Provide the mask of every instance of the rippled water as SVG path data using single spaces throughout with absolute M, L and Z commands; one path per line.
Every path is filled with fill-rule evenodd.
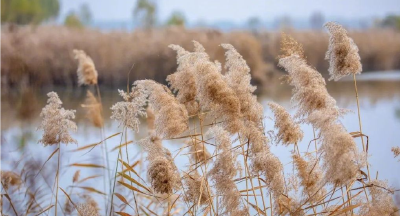
M 87 89 L 55 89 L 30 90 L 18 95 L 2 95 L 1 126 L 2 132 L 1 153 L 2 159 L 1 164 L 3 169 L 11 169 L 22 170 L 22 165 L 17 163 L 21 155 L 27 160 L 35 161 L 42 164 L 55 148 L 51 147 L 43 147 L 37 143 L 42 133 L 36 129 L 40 121 L 39 114 L 46 101 L 45 92 L 53 90 L 59 93 L 66 109 L 77 109 L 77 117 L 78 131 L 72 135 L 77 139 L 80 147 L 101 141 L 101 134 L 99 130 L 91 126 L 89 122 L 84 118 L 84 113 L 82 107 Z M 378 174 L 380 179 L 387 179 L 390 185 L 400 187 L 400 164 L 399 159 L 395 159 L 390 149 L 394 146 L 400 146 L 400 80 L 395 78 L 383 79 L 375 79 L 371 74 L 372 78 L 360 77 L 358 84 L 358 88 L 360 99 L 360 107 L 363 132 L 369 137 L 368 148 L 370 156 L 371 174 L 374 178 Z M 352 81 L 328 82 L 328 91 L 337 101 L 339 106 L 353 111 L 343 117 L 341 121 L 349 132 L 359 131 L 359 126 L 355 96 L 354 85 Z M 73 163 L 102 163 L 100 147 L 97 147 L 87 154 L 86 151 L 72 153 L 76 146 L 72 145 L 62 146 L 62 160 L 61 187 L 67 188 L 71 183 L 71 177 L 77 168 L 67 166 Z M 284 106 L 293 114 L 295 110 L 290 105 L 291 89 L 286 85 L 272 85 L 266 88 L 266 92 L 259 96 L 259 101 L 266 107 L 267 101 L 274 101 Z M 105 126 L 105 134 L 108 136 L 121 131 L 117 123 L 109 120 L 110 112 L 109 107 L 120 99 L 117 90 L 101 89 L 106 119 Z M 282 161 L 285 167 L 290 166 L 290 148 L 275 146 L 271 149 Z M 300 145 L 300 151 L 305 152 L 313 135 L 312 128 L 308 125 L 302 125 L 305 136 Z M 174 155 L 178 153 L 179 148 L 183 146 L 183 140 L 165 141 L 166 146 L 172 151 Z M 128 145 L 131 163 L 139 159 L 139 149 L 133 145 Z M 138 134 L 129 133 L 126 140 L 137 140 L 146 136 L 146 130 L 144 126 Z M 119 145 L 122 136 L 117 136 L 107 140 L 107 146 L 109 150 Z M 83 178 L 91 175 L 102 174 L 101 170 L 81 168 Z M 177 157 L 176 162 L 180 169 L 186 169 L 187 157 Z M 111 167 L 115 166 L 117 150 L 109 154 Z M 273 130 L 273 122 L 267 117 L 265 123 L 266 131 Z M 55 161 L 50 161 L 45 169 L 52 170 L 55 166 Z M 103 190 L 100 178 L 95 184 L 96 188 Z M 271 112 L 265 107 L 265 116 L 272 117 Z M 52 175 L 44 169 L 42 177 Z M 360 141 L 357 137 L 357 142 L 360 148 Z

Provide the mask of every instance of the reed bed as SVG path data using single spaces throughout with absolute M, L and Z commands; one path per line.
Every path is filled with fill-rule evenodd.
M 94 60 L 99 74 L 99 83 L 112 87 L 126 85 L 127 72 L 135 63 L 135 73 L 130 74 L 132 80 L 148 78 L 165 84 L 165 78 L 176 69 L 174 52 L 168 48 L 168 44 L 178 44 L 186 49 L 190 48 L 191 40 L 199 41 L 207 50 L 208 55 L 213 59 L 224 62 L 224 52 L 217 46 L 223 43 L 231 43 L 246 60 L 251 69 L 252 81 L 257 84 L 268 86 L 268 82 L 279 69 L 277 66 L 281 36 L 279 32 L 261 32 L 255 35 L 248 32 L 232 32 L 226 33 L 215 30 L 200 29 L 192 30 L 174 27 L 162 29 L 142 30 L 131 32 L 118 31 L 106 32 L 90 29 L 72 29 L 58 26 L 18 27 L 11 28 L 2 25 L 1 41 L 2 79 L 3 90 L 13 86 L 74 85 L 80 83 L 75 77 L 75 63 L 73 49 L 85 50 Z M 400 70 L 400 32 L 381 29 L 370 29 L 361 31 L 348 32 L 358 46 L 364 71 Z M 326 76 L 329 62 L 324 60 L 326 50 L 328 46 L 329 35 L 321 31 L 302 31 L 286 30 L 289 34 L 304 46 L 308 62 Z
M 72 163 L 65 167 L 62 148 L 77 142 L 70 133 L 78 129 L 74 121 L 76 111 L 63 108 L 63 103 L 55 92 L 48 93 L 48 103 L 41 111 L 42 122 L 38 128 L 44 131 L 40 141 L 45 149 L 57 146 L 45 161 L 34 162 L 27 157 L 16 163 L 24 163 L 21 172 L 3 170 L 1 178 L 2 188 L 1 213 L 20 215 L 79 215 L 83 216 L 102 215 L 326 215 L 399 215 L 399 210 L 393 200 L 393 194 L 399 190 L 391 188 L 387 182 L 371 175 L 368 160 L 368 136 L 362 132 L 362 114 L 357 109 L 359 130 L 350 133 L 339 119 L 347 112 L 336 105 L 336 101 L 327 91 L 325 78 L 308 62 L 307 49 L 286 33 L 283 37 L 278 65 L 288 72 L 285 81 L 293 88 L 292 102 L 296 112 L 294 116 L 274 101 L 267 104 L 273 114 L 274 128 L 265 128 L 264 109 L 254 93 L 257 88 L 251 84 L 252 72 L 245 59 L 232 44 L 223 43 L 217 48 L 225 52 L 225 61 L 215 61 L 200 42 L 193 40 L 192 52 L 176 44 L 168 46 L 176 52 L 177 70 L 167 77 L 168 84 L 164 85 L 153 80 L 135 80 L 130 88 L 129 78 L 126 91 L 118 90 L 122 99 L 111 107 L 111 116 L 120 126 L 105 132 L 103 105 L 98 79 L 102 79 L 95 60 L 83 50 L 74 50 L 78 62 L 77 71 L 79 83 L 90 87 L 86 100 L 82 102 L 88 119 L 99 132 L 98 143 L 78 146 L 72 150 L 77 155 L 92 154 L 101 160 L 94 163 Z M 328 50 L 325 56 L 328 61 L 331 80 L 337 80 L 345 76 L 354 76 L 354 100 L 359 104 L 356 77 L 362 69 L 357 45 L 341 25 L 331 22 L 325 25 L 330 35 Z M 282 159 L 271 150 L 273 144 L 292 147 L 290 164 L 282 164 Z M 71 179 L 71 186 L 59 185 L 59 176 L 72 167 L 80 169 L 67 178 Z M 310 124 L 314 130 L 314 140 L 304 140 L 300 124 Z M 138 132 L 144 122 L 148 125 L 145 138 L 129 140 L 128 133 Z M 165 144 L 172 140 L 181 144 L 174 152 Z M 106 146 L 114 137 L 120 139 L 111 150 Z M 177 158 L 187 158 L 187 164 L 176 164 Z M 87 176 L 88 170 L 101 170 L 95 175 Z M 396 157 L 400 154 L 398 147 L 393 147 L 392 151 Z M 98 178 L 103 178 L 103 188 L 95 183 Z M 307 151 L 300 151 L 299 146 L 307 146 Z M 110 158 L 110 153 L 116 151 L 115 158 Z M 38 182 L 42 182 L 44 187 L 37 186 Z M 115 162 L 114 166 L 109 165 L 111 160 Z M 94 199 L 95 194 L 102 199 Z

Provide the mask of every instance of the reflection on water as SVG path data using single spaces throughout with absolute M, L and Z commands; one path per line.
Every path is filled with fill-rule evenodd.
M 37 143 L 41 134 L 36 129 L 39 124 L 39 114 L 47 99 L 46 92 L 53 90 L 58 92 L 66 109 L 77 109 L 76 120 L 79 130 L 73 136 L 78 140 L 79 146 L 82 146 L 101 141 L 99 130 L 91 126 L 89 121 L 85 119 L 84 109 L 80 106 L 84 101 L 87 89 L 83 87 L 75 90 L 67 89 L 47 89 L 23 91 L 22 93 L 13 95 L 2 95 L 1 108 L 2 150 L 1 154 L 3 169 L 19 166 L 16 162 L 18 158 L 24 155 L 35 164 L 42 164 L 55 148 L 49 147 L 44 149 Z M 379 178 L 388 179 L 390 185 L 400 187 L 400 162 L 393 158 L 390 148 L 394 146 L 400 146 L 400 81 L 368 81 L 358 81 L 358 88 L 360 99 L 360 109 L 362 117 L 363 131 L 369 138 L 369 148 L 371 168 L 371 173 L 374 178 L 379 170 Z M 353 110 L 341 120 L 349 132 L 358 131 L 357 105 L 355 99 L 354 82 L 328 82 L 328 91 L 338 102 L 339 107 Z M 261 103 L 265 106 L 268 101 L 274 101 L 284 106 L 293 114 L 294 110 L 290 105 L 291 89 L 287 84 L 268 86 L 268 91 L 258 97 Z M 116 102 L 121 100 L 117 90 L 101 89 L 102 101 L 104 106 L 105 124 L 106 135 L 110 135 L 120 131 L 118 124 L 108 119 L 111 113 L 109 107 Z M 70 163 L 96 162 L 100 163 L 101 154 L 99 148 L 95 149 L 89 154 L 80 153 L 78 157 L 67 157 L 71 151 L 77 147 L 73 145 L 63 147 L 63 159 L 62 163 L 64 168 Z M 309 141 L 313 139 L 312 128 L 308 125 L 302 125 L 305 136 L 300 146 L 300 151 L 306 151 Z M 290 149 L 278 146 L 271 148 L 286 165 L 290 160 Z M 147 135 L 145 127 L 137 134 L 129 134 L 128 139 L 137 140 Z M 107 141 L 108 150 L 119 144 L 121 138 L 114 138 Z M 177 154 L 177 149 L 183 145 L 172 145 L 181 141 L 166 142 L 169 147 L 173 149 L 173 154 Z M 75 170 L 71 168 L 63 171 L 62 176 L 73 176 Z M 266 117 L 265 124 L 268 131 L 273 129 L 273 122 Z M 88 174 L 86 171 L 83 177 L 102 173 L 100 171 L 91 169 Z M 110 156 L 110 162 L 114 164 L 116 156 L 114 150 Z M 62 179 L 61 185 L 70 185 L 70 179 Z M 51 168 L 46 168 L 50 170 L 44 171 L 43 175 L 51 175 Z M 266 116 L 272 116 L 270 111 L 265 109 Z M 183 164 L 188 159 L 181 159 Z M 55 168 L 54 164 L 50 163 L 50 167 Z

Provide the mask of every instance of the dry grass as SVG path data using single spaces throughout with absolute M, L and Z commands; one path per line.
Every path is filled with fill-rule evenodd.
M 84 106 L 90 110 L 87 114 L 95 127 L 99 128 L 102 136 L 97 143 L 77 147 L 73 151 L 73 155 L 96 154 L 92 150 L 98 146 L 102 146 L 101 157 L 102 161 L 65 164 L 66 160 L 60 160 L 62 153 L 61 144 L 76 142 L 69 132 L 76 129 L 74 111 L 62 109 L 62 103 L 55 92 L 49 93 L 48 103 L 42 110 L 42 122 L 39 128 L 44 130 L 42 141 L 48 148 L 57 147 L 47 159 L 36 163 L 28 158 L 21 158 L 16 167 L 22 167 L 18 172 L 2 171 L 2 214 L 55 214 L 91 216 L 104 215 L 259 215 L 399 215 L 399 210 L 394 204 L 392 195 L 395 191 L 384 181 L 371 179 L 364 140 L 365 135 L 362 131 L 361 115 L 358 110 L 360 130 L 350 133 L 338 119 L 343 113 L 327 90 L 325 80 L 318 71 L 311 66 L 308 55 L 303 55 L 300 44 L 293 39 L 287 38 L 278 62 L 288 73 L 289 85 L 293 86 L 292 101 L 298 113 L 293 117 L 282 107 L 275 103 L 268 103 L 275 116 L 276 141 L 286 146 L 293 145 L 290 174 L 279 157 L 270 150 L 272 142 L 265 133 L 263 108 L 254 94 L 255 88 L 251 83 L 251 71 L 240 51 L 229 44 L 222 44 L 219 50 L 225 49 L 225 61 L 216 61 L 199 42 L 194 41 L 194 51 L 188 51 L 177 45 L 171 46 L 177 53 L 178 70 L 167 78 L 170 88 L 151 80 L 136 80 L 130 90 L 119 92 L 123 99 L 111 107 L 113 119 L 121 123 L 119 128 L 107 128 L 112 135 L 105 136 L 103 120 L 103 105 L 98 85 L 96 95 L 90 92 Z M 329 55 L 333 76 L 344 76 L 343 67 L 338 67 L 337 62 L 351 61 L 347 64 L 356 65 L 360 63 L 358 58 L 350 58 L 346 55 Z M 139 130 L 143 118 L 147 118 L 148 129 L 146 138 L 139 140 L 129 140 L 127 134 Z M 72 167 L 77 167 L 86 171 L 78 171 L 66 177 L 72 181 L 66 189 L 59 185 L 59 176 Z M 305 140 L 298 124 L 311 124 L 317 133 L 314 140 Z M 315 141 L 315 149 L 305 152 L 299 152 L 298 144 Z M 176 151 L 171 151 L 165 143 L 173 139 L 183 145 Z M 113 149 L 108 151 L 106 141 L 115 137 L 119 138 Z M 94 73 L 81 73 L 81 80 L 92 80 Z M 182 158 L 189 157 L 188 164 L 175 164 L 177 157 Z M 104 187 L 100 188 L 96 181 L 103 176 Z M 104 205 L 99 204 L 101 199 L 93 199 L 94 194 L 104 198 Z M 108 158 L 108 153 L 118 151 L 115 158 Z M 95 175 L 90 175 L 88 170 L 102 170 Z M 354 86 L 358 101 L 357 83 L 354 75 Z M 110 167 L 109 160 L 115 161 L 115 167 Z M 355 139 L 361 139 L 362 145 L 356 144 Z M 52 157 L 58 152 L 58 162 Z M 127 145 L 134 145 L 138 147 L 133 150 Z M 346 52 L 354 50 L 351 45 Z M 39 182 L 46 186 L 38 187 Z M 97 56 L 94 50 L 91 56 Z M 100 71 L 99 80 L 103 79 Z M 394 147 L 395 156 L 398 149 Z

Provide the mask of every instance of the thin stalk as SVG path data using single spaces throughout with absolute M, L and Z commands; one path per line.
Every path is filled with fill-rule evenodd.
M 269 196 L 270 194 L 270 210 L 271 216 L 273 216 L 273 211 L 272 198 L 272 193 L 270 192 Z
M 9 200 L 9 202 L 15 214 L 15 215 L 19 216 L 18 215 L 14 206 L 11 200 L 11 198 L 8 193 L 5 187 L 4 186 L 3 182 L 1 180 L 1 183 L 6 195 L 8 196 Z M 2 204 L 1 206 L 1 212 L 2 210 Z M 1 205 L 2 203 L 2 198 L 1 200 Z
M 57 170 L 56 175 L 56 190 L 55 211 L 55 215 L 57 216 L 57 210 L 58 202 L 58 198 L 59 182 L 59 178 L 60 162 L 60 158 L 61 146 L 59 142 L 58 145 L 58 149 L 59 147 L 58 154 Z
M 315 148 L 316 156 L 316 160 L 318 157 L 318 151 L 316 137 L 315 133 L 315 129 L 313 126 L 313 132 L 314 140 Z
M 134 199 L 136 210 L 136 212 L 139 216 L 139 209 L 137 203 L 135 192 L 136 191 L 132 191 Z M 130 164 L 129 159 L 128 149 L 127 146 L 129 145 L 125 145 L 126 152 L 126 156 L 128 165 Z M 125 143 L 129 142 L 128 141 L 127 134 L 127 127 L 125 130 Z M 131 171 L 128 172 L 130 177 L 132 178 Z M 132 181 L 131 183 L 130 181 L 131 185 L 132 187 L 133 185 Z
M 122 161 L 122 157 L 121 146 L 123 137 L 124 129 L 121 135 L 121 138 L 119 146 L 119 150 L 117 158 L 115 170 L 114 177 L 113 186 L 111 196 L 111 203 L 110 212 L 109 216 L 111 216 L 113 211 L 113 201 L 115 189 L 117 174 L 119 162 L 118 158 L 119 159 L 120 157 Z M 122 166 L 124 165 L 122 163 L 121 166 Z M 123 171 L 123 166 L 122 168 Z
M 363 137 L 362 126 L 360 110 L 359 99 L 358 91 L 357 86 L 356 78 L 355 74 L 353 74 L 353 78 L 354 82 L 355 90 L 357 105 L 358 116 L 359 126 L 361 136 L 360 136 L 362 143 L 363 151 L 367 154 L 368 154 L 364 141 Z M 367 158 L 367 166 L 368 176 L 368 180 L 371 181 L 370 176 L 370 172 L 369 168 L 368 157 Z
M 262 200 L 263 207 L 263 211 L 265 212 L 266 206 L 264 198 L 263 193 L 262 187 L 259 175 L 257 175 L 258 184 L 260 188 L 259 187 L 260 191 Z
M 103 159 L 103 165 L 106 166 L 106 170 L 104 170 L 104 183 L 103 185 L 104 189 L 104 193 L 106 190 L 106 177 L 105 175 L 107 171 L 109 183 L 111 186 L 111 175 L 109 167 L 110 167 L 109 162 L 108 152 L 107 145 L 105 138 L 104 124 L 100 129 L 101 135 L 104 145 L 105 146 L 101 145 L 101 147 Z M 103 107 L 100 90 L 98 84 L 96 84 L 96 88 L 98 100 L 101 107 L 100 112 L 101 117 L 104 119 L 103 112 Z M 105 210 L 107 215 L 108 209 L 107 198 L 106 196 L 104 197 L 105 203 L 106 208 Z M 106 162 L 104 162 L 105 159 Z
M 246 182 L 246 186 L 247 200 L 247 204 L 249 207 L 248 195 L 247 180 L 247 176 L 249 176 L 249 178 L 251 185 L 255 201 L 257 208 L 259 208 L 257 199 L 253 184 L 252 179 L 250 176 L 249 169 L 247 161 L 248 159 L 247 155 L 248 155 L 248 149 L 249 147 L 247 149 L 247 153 L 246 155 L 245 152 L 244 147 L 242 144 L 242 149 L 243 157 L 245 166 Z M 248 139 L 247 146 L 249 146 L 249 140 Z M 259 214 L 258 212 L 257 210 L 257 214 Z M 239 134 L 238 136 L 240 137 Z
M 204 162 L 205 166 L 204 165 L 205 170 L 202 169 L 204 178 L 205 178 L 206 187 L 208 194 L 209 197 L 213 197 L 211 195 L 211 191 L 209 185 L 207 177 L 207 165 L 206 161 Z M 203 117 L 199 115 L 200 130 L 201 136 L 201 142 L 203 145 L 203 151 L 204 149 L 204 144 L 203 127 Z M 214 202 L 210 199 L 209 199 L 214 215 L 216 215 L 213 203 Z M 210 213 L 211 215 L 211 212 Z

